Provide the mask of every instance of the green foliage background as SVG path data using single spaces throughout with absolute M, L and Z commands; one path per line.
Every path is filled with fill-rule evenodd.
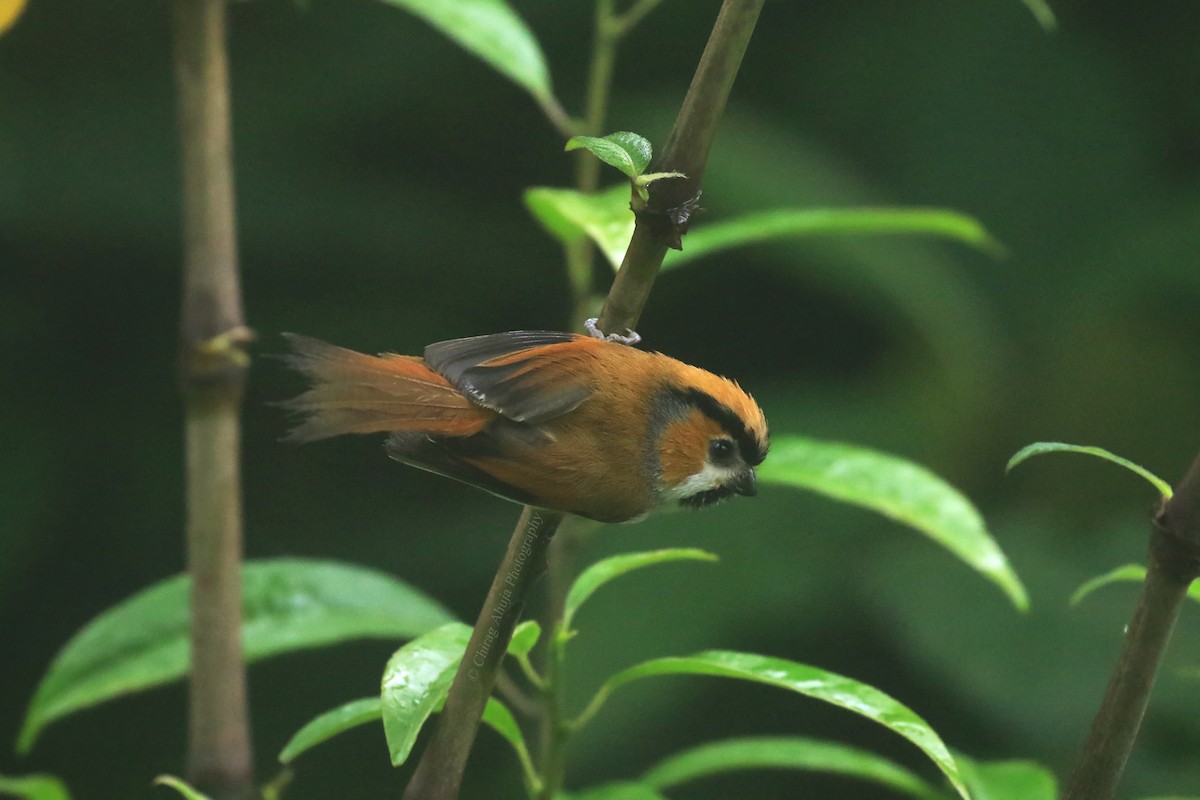
M 1136 589 L 1114 587 L 1069 610 L 1067 597 L 1087 577 L 1143 556 L 1150 491 L 1141 481 L 1096 460 L 1041 459 L 1004 479 L 1005 459 L 1038 438 L 1101 445 L 1174 479 L 1200 448 L 1200 224 L 1200 16 L 1183 3 L 1060 2 L 1060 31 L 1045 36 L 1020 3 L 771 2 L 767 3 L 714 151 L 704 191 L 709 220 L 780 206 L 887 204 L 950 206 L 979 217 L 1008 249 L 1000 262 L 951 244 L 895 239 L 805 241 L 755 247 L 684 266 L 662 277 L 639 328 L 649 346 L 738 379 L 760 399 L 775 431 L 846 440 L 906 456 L 934 469 L 975 499 L 1032 594 L 1032 613 L 1020 617 L 994 588 L 926 539 L 863 511 L 777 488 L 714 510 L 607 529 L 588 546 L 587 559 L 624 550 L 693 545 L 720 554 L 719 566 L 632 575 L 581 613 L 569 677 L 584 698 L 606 675 L 637 660 L 713 647 L 756 651 L 822 666 L 876 685 L 923 715 L 953 746 L 978 758 L 1032 757 L 1066 773 L 1101 692 Z M 103 608 L 181 568 L 181 413 L 174 380 L 180 259 L 178 177 L 168 6 L 143 0 L 112 4 L 35 0 L 0 45 L 0 627 L 0 736 L 13 736 L 41 672 L 71 633 Z M 572 326 L 559 248 L 527 217 L 519 196 L 528 185 L 568 185 L 571 160 L 528 96 L 414 19 L 385 4 L 264 1 L 231 6 L 231 51 L 240 228 L 247 310 L 263 355 L 283 350 L 277 331 L 296 330 L 367 351 L 417 352 L 429 341 L 506 329 Z M 328 557 L 374 565 L 407 579 L 473 620 L 518 511 L 501 500 L 388 462 L 370 437 L 298 448 L 277 442 L 286 421 L 269 403 L 299 388 L 276 362 L 256 361 L 245 409 L 248 553 Z M 575 744 L 569 786 L 633 776 L 679 748 L 730 735 L 797 734 L 843 739 L 931 773 L 915 749 L 854 716 L 762 688 L 690 678 L 631 687 L 607 707 Z M 110 704 L 54 725 L 27 761 L 0 751 L 0 773 L 56 772 L 83 798 L 145 796 L 151 776 L 180 768 L 185 693 L 179 685 Z M 636 130 L 660 143 L 680 102 L 719 2 L 667 0 L 623 45 L 608 128 Z M 392 644 L 373 642 L 268 661 L 251 669 L 254 725 L 263 777 L 286 738 L 318 712 L 374 691 Z M 1186 608 L 1127 780 L 1128 796 L 1187 793 L 1200 784 L 1200 686 L 1178 670 L 1200 664 L 1198 615 Z M 376 797 L 399 786 L 378 730 L 358 730 L 303 756 L 289 798 Z M 559 95 L 577 112 L 590 34 L 590 3 L 513 2 L 543 43 Z M 880 790 L 809 775 L 768 775 L 685 787 L 684 797 L 881 797 Z M 504 744 L 486 732 L 469 770 L 466 797 L 503 797 L 520 787 Z

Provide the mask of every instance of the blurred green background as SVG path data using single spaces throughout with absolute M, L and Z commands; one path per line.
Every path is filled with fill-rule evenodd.
M 1033 757 L 1066 774 L 1101 693 L 1137 588 L 1110 588 L 1070 610 L 1067 596 L 1087 576 L 1144 556 L 1151 488 L 1103 462 L 1055 455 L 1003 477 L 1005 459 L 1028 441 L 1051 439 L 1106 446 L 1175 481 L 1200 447 L 1200 15 L 1193 3 L 1058 2 L 1061 30 L 1045 35 L 1018 0 L 767 2 L 714 150 L 704 192 L 710 221 L 762 208 L 892 204 L 949 206 L 979 217 L 1009 251 L 1001 261 L 943 242 L 900 238 L 787 242 L 726 253 L 663 276 L 639 326 L 648 346 L 737 379 L 759 398 L 775 431 L 851 441 L 921 461 L 972 497 L 1032 593 L 1032 613 L 1020 616 L 994 587 L 920 535 L 863 511 L 776 487 L 705 513 L 671 515 L 596 535 L 584 556 L 688 543 L 721 554 L 719 565 L 672 565 L 637 574 L 597 596 L 581 616 L 568 677 L 580 701 L 609 671 L 645 658 L 713 647 L 752 650 L 814 664 L 875 684 L 921 713 L 952 746 L 980 758 Z M 0 737 L 15 737 L 26 703 L 57 648 L 91 616 L 182 566 L 181 411 L 174 377 L 181 246 L 169 7 L 161 2 L 34 0 L 0 48 L 0 634 Z M 509 329 L 573 326 L 560 250 L 523 211 L 524 187 L 569 184 L 572 166 L 556 134 L 522 92 L 417 20 L 381 3 L 267 0 L 231 6 L 231 52 L 240 237 L 247 312 L 262 354 L 282 352 L 281 330 L 299 331 L 362 350 L 416 353 L 435 340 Z M 245 492 L 249 556 L 305 555 L 370 564 L 409 580 L 473 621 L 518 509 L 482 493 L 388 462 L 373 436 L 297 448 L 278 441 L 287 423 L 270 404 L 300 389 L 276 361 L 256 361 L 245 407 Z M 733 734 L 790 733 L 842 739 L 885 753 L 933 778 L 917 750 L 863 719 L 770 689 L 695 678 L 638 684 L 618 695 L 573 745 L 569 787 L 634 775 L 681 747 Z M 111 703 L 53 725 L 27 760 L 0 748 L 0 773 L 56 772 L 84 798 L 148 796 L 154 774 L 182 771 L 184 688 L 176 685 Z M 718 6 L 717 0 L 666 0 L 622 46 L 608 129 L 634 129 L 660 144 L 682 97 Z M 270 660 L 251 669 L 253 723 L 262 777 L 287 737 L 317 712 L 374 691 L 392 643 L 370 642 Z M 1186 607 L 1125 783 L 1125 796 L 1193 793 L 1200 784 L 1200 684 L 1179 671 L 1200 665 L 1200 613 Z M 389 768 L 383 738 L 375 728 L 358 730 L 301 757 L 289 798 L 395 797 L 405 777 Z M 514 0 L 545 48 L 559 96 L 578 113 L 590 35 L 591 3 Z M 881 789 L 818 776 L 771 773 L 685 786 L 680 798 L 888 798 Z M 518 791 L 518 774 L 503 743 L 485 731 L 471 763 L 464 797 L 503 798 Z

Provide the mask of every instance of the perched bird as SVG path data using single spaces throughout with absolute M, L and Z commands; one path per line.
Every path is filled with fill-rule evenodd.
M 422 357 L 389 354 L 370 356 L 295 334 L 285 334 L 295 351 L 285 361 L 311 379 L 312 387 L 284 405 L 304 417 L 287 438 L 301 443 L 342 434 L 387 432 L 386 453 L 395 460 L 470 484 L 512 501 L 608 522 L 634 521 L 666 506 L 704 507 L 734 495 L 756 494 L 755 466 L 763 461 L 768 447 L 767 425 L 760 407 L 736 383 L 680 361 L 611 340 L 559 332 L 515 331 L 429 344 Z

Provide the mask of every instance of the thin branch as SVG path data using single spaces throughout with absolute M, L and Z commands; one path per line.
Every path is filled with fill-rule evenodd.
M 566 138 L 576 135 L 579 127 L 579 122 L 571 117 L 554 95 L 536 98 L 540 108 L 559 134 Z
M 614 36 L 622 37 L 635 27 L 649 13 L 660 4 L 661 0 L 638 0 L 623 13 L 614 18 L 611 26 Z
M 500 662 L 532 585 L 546 568 L 545 554 L 564 515 L 526 507 L 491 587 L 431 739 L 404 794 L 404 800 L 452 800 L 456 798 L 473 741 Z M 764 0 L 725 0 L 661 159 L 660 171 L 678 170 L 688 173 L 688 180 L 661 181 L 657 184 L 686 184 L 684 191 L 697 192 L 718 122 Z M 677 207 L 686 206 L 686 200 L 676 201 L 673 193 L 651 191 L 651 210 L 639 216 L 630 250 L 609 294 L 601 320 L 602 330 L 635 326 L 670 241 L 677 241 L 687 226 L 663 226 L 662 219 L 676 219 Z M 569 731 L 558 725 L 556 740 L 542 797 L 554 797 L 561 781 L 561 748 Z
M 690 215 L 699 196 L 701 181 L 718 124 L 763 4 L 763 0 L 725 0 L 687 94 L 664 147 L 647 170 L 654 172 L 682 171 L 687 178 L 658 181 L 650 185 L 650 198 L 646 209 L 639 213 L 633 238 L 600 315 L 599 326 L 602 331 L 619 332 L 636 325 L 669 246 L 679 247 L 679 239 L 686 231 Z
M 1108 687 L 1094 720 L 1079 763 L 1063 795 L 1063 800 L 1111 800 L 1136 740 L 1154 682 L 1183 600 L 1192 581 L 1200 575 L 1200 460 L 1198 456 L 1170 500 L 1166 501 L 1155 518 L 1151 535 L 1148 571 L 1142 591 Z
M 247 359 L 240 347 L 251 336 L 244 326 L 236 252 L 224 0 L 174 0 L 175 66 L 178 93 L 183 177 L 184 269 L 181 326 L 182 382 L 186 419 L 187 561 L 192 580 L 191 611 L 192 664 L 189 693 L 189 738 L 187 762 L 188 782 L 219 800 L 253 797 L 253 775 L 242 646 L 240 564 L 242 552 L 239 410 L 243 394 Z
M 464 656 L 457 671 L 442 712 L 436 721 L 434 733 L 403 795 L 404 800 L 451 800 L 457 797 L 464 769 L 485 707 L 494 685 L 499 667 L 530 590 L 545 570 L 547 548 L 563 518 L 563 514 L 525 507 L 484 603 Z

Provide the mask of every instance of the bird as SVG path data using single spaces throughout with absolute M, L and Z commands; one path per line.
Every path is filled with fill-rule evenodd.
M 301 419 L 284 438 L 294 442 L 308 442 L 345 434 L 387 433 L 386 453 L 393 460 L 463 482 L 514 502 L 609 523 L 637 521 L 660 509 L 706 507 L 736 495 L 756 495 L 756 468 L 766 457 L 770 439 L 762 408 L 737 383 L 665 355 L 636 348 L 637 336 L 601 335 L 589 319 L 590 336 L 554 331 L 520 330 L 443 341 L 426 346 L 422 357 L 388 353 L 372 356 L 297 334 L 284 334 L 293 351 L 283 360 L 310 381 L 308 390 L 281 404 Z

